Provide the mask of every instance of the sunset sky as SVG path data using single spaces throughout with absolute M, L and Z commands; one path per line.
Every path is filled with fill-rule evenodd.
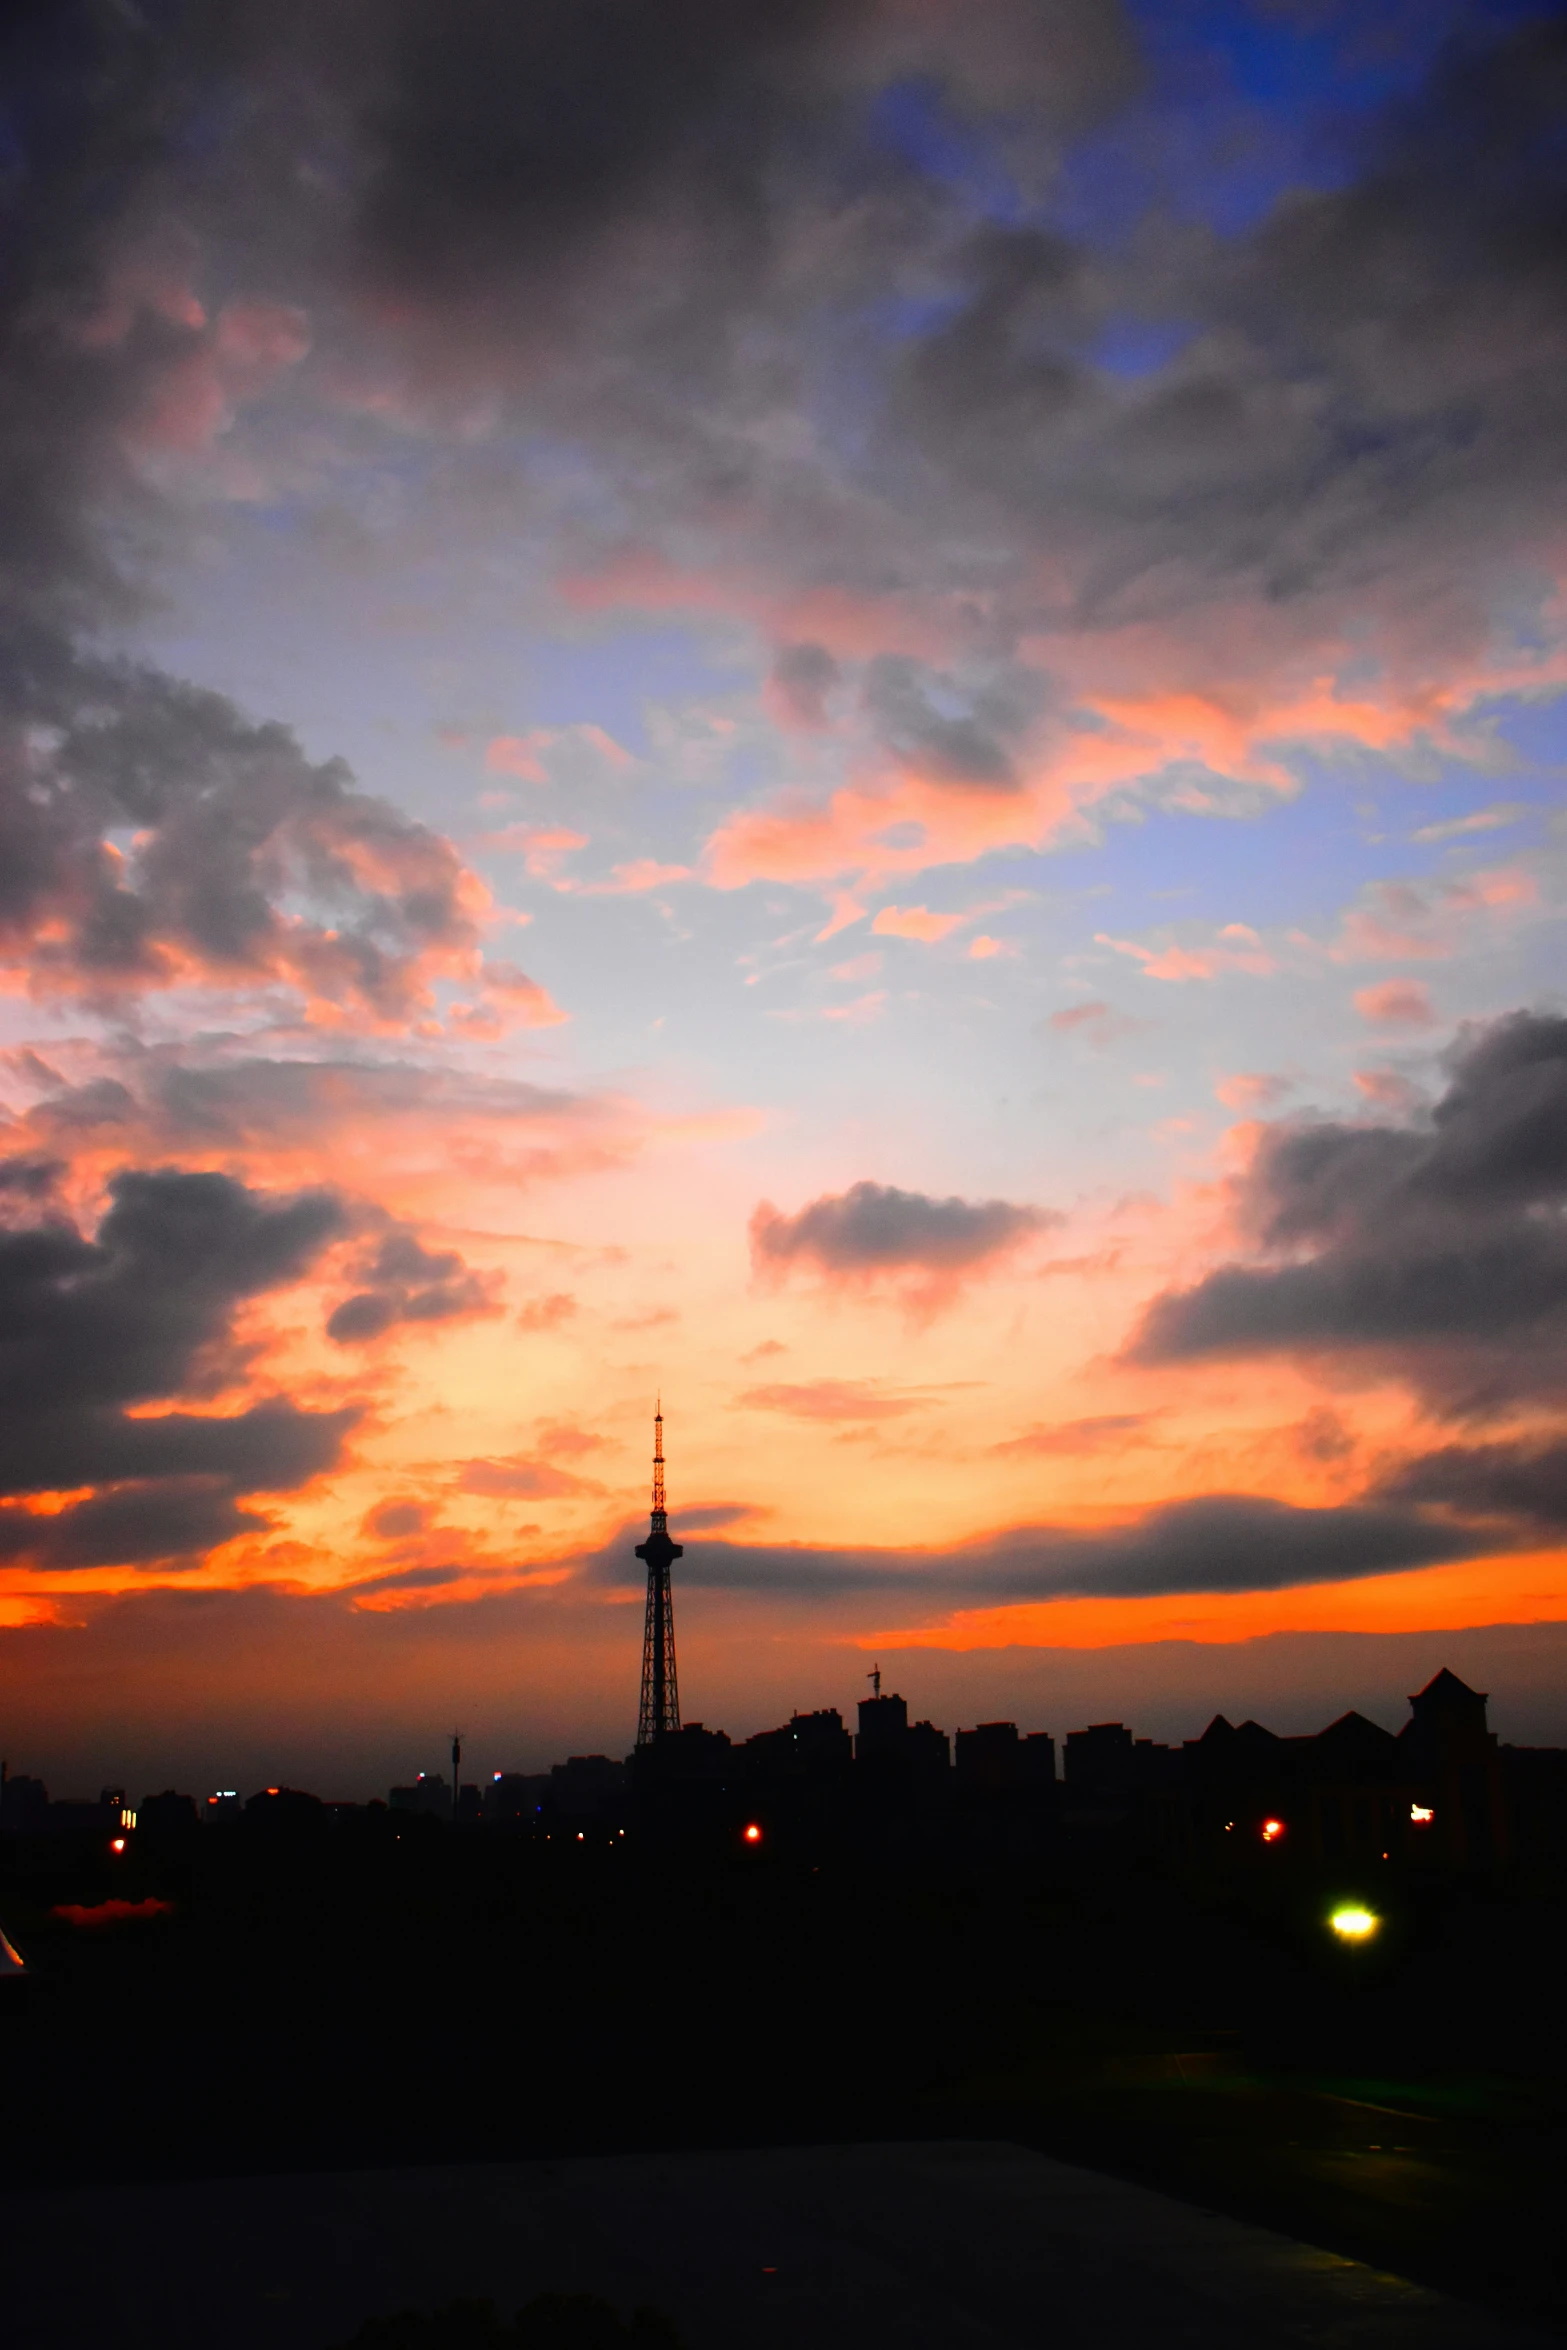
M 1443 1661 L 1490 1689 L 1505 1734 L 1567 1740 L 1567 399 L 1567 26 L 1561 8 L 1448 0 L 611 0 L 33 0 L 0 30 L 0 759 L 0 1746 L 54 1789 L 277 1780 L 360 1796 L 438 1760 L 455 1720 L 478 1772 L 632 1742 L 652 1405 L 665 1401 L 683 1712 L 739 1735 L 860 1694 L 878 1661 L 918 1715 L 1194 1735 L 1214 1708 L 1311 1728 L 1355 1702 L 1387 1721 Z

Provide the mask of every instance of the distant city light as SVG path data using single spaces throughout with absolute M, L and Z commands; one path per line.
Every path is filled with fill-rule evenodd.
M 125 1851 L 127 1841 L 124 1835 L 111 1840 L 110 1849 L 117 1854 L 121 1854 Z
M 1376 1932 L 1380 1921 L 1372 1912 L 1359 1904 L 1348 1904 L 1332 1912 L 1329 1922 L 1336 1935 L 1346 1941 L 1360 1941 L 1368 1938 Z
M 1286 1823 L 1276 1818 L 1269 1817 L 1261 1825 L 1261 1838 L 1266 1843 L 1275 1843 L 1286 1835 Z
M 1423 1827 L 1433 1824 L 1435 1815 L 1434 1807 L 1411 1803 L 1409 1816 L 1412 1825 Z
M 762 1841 L 763 1832 L 760 1826 L 754 1822 L 746 1825 L 743 1831 L 743 1838 L 748 1844 L 755 1845 Z

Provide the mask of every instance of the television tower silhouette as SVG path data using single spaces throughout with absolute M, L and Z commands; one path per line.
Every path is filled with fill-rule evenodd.
M 646 1541 L 636 1547 L 635 1555 L 646 1562 L 648 1571 L 640 1704 L 636 1745 L 639 1749 L 655 1745 L 663 1736 L 680 1729 L 680 1721 L 670 1575 L 670 1563 L 683 1555 L 683 1548 L 670 1539 L 667 1526 L 661 1397 L 656 1408 L 650 1531 Z

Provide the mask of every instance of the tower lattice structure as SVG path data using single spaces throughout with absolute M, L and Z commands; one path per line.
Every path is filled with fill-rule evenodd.
M 671 1562 L 683 1556 L 683 1548 L 671 1540 L 667 1527 L 661 1400 L 655 1413 L 655 1439 L 650 1530 L 647 1540 L 636 1547 L 635 1555 L 646 1562 L 648 1572 L 642 1671 L 637 1748 L 647 1747 L 680 1728 L 680 1721 L 670 1573 Z

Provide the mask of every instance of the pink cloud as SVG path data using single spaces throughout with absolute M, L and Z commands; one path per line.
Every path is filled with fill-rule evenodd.
M 480 976 L 491 995 L 501 997 L 514 1024 L 531 1028 L 560 1025 L 570 1017 L 554 1001 L 545 989 L 513 963 L 498 960 L 485 962 Z
M 744 1391 L 738 1400 L 742 1408 L 772 1411 L 807 1420 L 862 1422 L 899 1416 L 930 1407 L 930 1399 L 919 1392 L 888 1391 L 882 1382 L 867 1379 L 839 1380 L 825 1378 L 805 1383 L 764 1385 Z
M 1214 1088 L 1217 1099 L 1227 1107 L 1238 1110 L 1254 1109 L 1273 1105 L 1293 1088 L 1293 1080 L 1276 1074 L 1260 1073 L 1238 1073 L 1218 1082 Z
M 524 736 L 505 735 L 494 738 L 485 749 L 484 762 L 486 771 L 511 775 L 525 781 L 542 784 L 549 780 L 538 754 L 551 738 L 544 732 L 536 730 Z
M 576 1299 L 568 1293 L 555 1292 L 528 1301 L 519 1309 L 516 1319 L 519 1328 L 532 1331 L 553 1329 L 576 1316 L 579 1310 Z M 596 1443 L 598 1439 L 583 1440 Z
M 970 942 L 967 952 L 971 959 L 984 960 L 996 957 L 1015 955 L 1018 951 L 1014 944 L 997 939 L 987 934 L 981 933 Z
M 1353 998 L 1356 1011 L 1367 1021 L 1377 1025 L 1428 1028 L 1435 1025 L 1437 1017 L 1427 988 L 1421 983 L 1410 980 L 1391 980 L 1358 990 Z
M 945 938 L 967 918 L 962 913 L 944 914 L 931 912 L 922 905 L 903 908 L 889 904 L 878 912 L 871 926 L 873 934 L 934 943 Z
M 567 856 L 588 845 L 588 837 L 563 826 L 544 827 L 515 824 L 481 837 L 481 845 L 501 853 L 522 855 L 529 877 L 554 882 Z
M 863 994 L 846 1005 L 824 1007 L 820 1016 L 825 1020 L 853 1025 L 867 1025 L 879 1019 L 885 1007 L 887 997 L 885 989 Z
M 632 754 L 602 727 L 592 722 L 551 729 L 539 728 L 522 735 L 503 735 L 493 738 L 486 747 L 484 761 L 486 771 L 510 775 L 528 783 L 545 784 L 553 779 L 543 754 L 582 746 L 619 771 L 630 769 L 637 764 Z
M 1134 1033 L 1145 1024 L 1130 1019 L 1102 1000 L 1092 1000 L 1062 1008 L 1051 1014 L 1042 1025 L 1054 1034 L 1065 1036 L 1077 1035 L 1095 1050 L 1104 1050 L 1120 1038 Z
M 582 895 L 636 894 L 664 887 L 691 878 L 692 869 L 684 865 L 662 863 L 651 857 L 616 865 L 612 870 L 612 880 L 585 885 Z
M 1174 945 L 1156 950 L 1102 933 L 1095 933 L 1096 942 L 1140 962 L 1147 978 L 1176 983 L 1211 979 L 1222 973 L 1236 971 L 1258 976 L 1272 975 L 1279 968 L 1275 960 L 1263 947 L 1257 933 L 1247 925 L 1230 924 L 1219 931 L 1213 944 L 1191 948 Z
M 825 943 L 844 929 L 864 918 L 866 910 L 850 893 L 839 893 L 833 898 L 832 911 L 827 922 L 814 936 L 813 943 Z
M 1353 1073 L 1353 1083 L 1362 1095 L 1379 1106 L 1399 1112 L 1406 1112 L 1416 1107 L 1421 1098 L 1418 1089 L 1404 1076 L 1396 1072 L 1384 1070 L 1358 1070 Z
M 1501 868 L 1444 883 L 1385 882 L 1372 885 L 1344 917 L 1339 939 L 1331 950 L 1335 961 L 1447 960 L 1456 953 L 1473 918 L 1535 904 L 1539 891 L 1533 876 L 1520 868 Z
M 298 364 L 310 350 L 311 339 L 305 312 L 290 306 L 261 299 L 229 303 L 197 345 L 159 380 L 151 399 L 129 434 L 136 448 L 149 452 L 201 453 L 232 426 L 240 407 L 262 396 L 279 376 Z M 201 329 L 204 315 L 194 299 L 182 322 Z

